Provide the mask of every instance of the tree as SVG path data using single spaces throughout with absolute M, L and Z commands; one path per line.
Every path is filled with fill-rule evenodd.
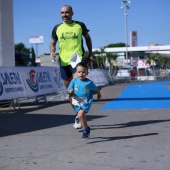
M 117 47 L 126 47 L 126 44 L 121 42 L 120 43 L 110 44 L 104 47 L 104 48 Z
M 152 62 L 153 61 L 154 61 L 157 67 L 160 68 L 165 68 L 169 66 L 170 64 L 170 58 L 166 56 L 163 56 L 158 53 L 154 54 L 151 54 L 149 55 L 147 61 L 145 62 L 151 64 Z
M 94 65 L 97 65 L 97 68 L 100 68 L 99 58 L 98 57 L 100 56 L 101 52 L 99 51 L 94 51 L 93 54 L 95 58 L 96 59 L 92 62 L 92 66 L 94 69 Z
M 33 46 L 31 49 L 31 54 L 33 62 L 34 61 L 36 61 L 36 57 L 35 52 Z
M 31 51 L 31 49 L 30 48 L 26 48 L 24 44 L 22 43 L 18 43 L 20 44 L 15 44 L 15 51 L 22 52 L 25 54 L 30 55 Z

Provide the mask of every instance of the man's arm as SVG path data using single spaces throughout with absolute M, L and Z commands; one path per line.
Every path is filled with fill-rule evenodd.
M 89 51 L 88 58 L 88 62 L 93 61 L 92 47 L 92 43 L 90 35 L 89 35 L 87 32 L 84 36 L 88 50 Z
M 55 54 L 56 46 L 57 41 L 56 41 L 52 39 L 50 43 L 50 56 L 53 60 L 55 58 Z

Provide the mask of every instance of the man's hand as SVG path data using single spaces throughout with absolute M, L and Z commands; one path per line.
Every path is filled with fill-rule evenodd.
M 53 52 L 50 52 L 50 56 L 52 60 L 56 58 L 56 56 L 55 52 L 51 51 Z
M 60 61 L 59 60 L 59 56 L 54 52 L 50 52 L 50 56 L 52 60 Z
M 50 56 L 52 60 L 55 59 L 56 53 L 55 52 L 56 48 L 55 48 L 57 41 L 53 39 L 51 39 L 50 46 Z
M 94 61 L 94 57 L 91 55 L 88 56 L 88 61 L 87 62 L 89 63 Z

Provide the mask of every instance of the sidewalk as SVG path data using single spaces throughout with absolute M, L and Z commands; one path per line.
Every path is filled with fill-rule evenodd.
M 81 141 L 82 131 L 73 129 L 72 127 L 75 117 L 74 112 L 67 100 L 58 102 L 52 101 L 47 104 L 37 106 L 37 105 L 32 106 L 28 104 L 22 107 L 21 110 L 13 111 L 5 110 L 0 110 L 0 170 L 85 170 L 169 170 L 170 166 L 170 160 L 169 162 L 170 152 L 169 153 L 170 145 L 170 109 L 153 109 L 141 110 L 143 109 L 105 110 L 100 109 L 107 103 L 118 97 L 128 84 L 119 84 L 110 86 L 103 87 L 101 91 L 102 95 L 102 100 L 94 100 L 91 110 L 87 116 L 88 122 L 92 128 L 90 140 Z

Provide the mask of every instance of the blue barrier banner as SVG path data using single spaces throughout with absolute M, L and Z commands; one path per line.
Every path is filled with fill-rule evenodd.
M 13 99 L 23 97 L 27 97 L 27 91 L 25 87 L 25 84 L 23 80 L 22 75 L 20 70 L 16 69 L 16 67 L 0 67 L 0 100 L 9 99 Z
M 53 67 L 23 67 L 25 68 L 20 68 L 24 83 L 27 90 L 27 94 L 29 98 L 30 97 L 47 94 L 54 93 L 60 93 L 58 92 L 63 91 L 66 89 L 64 85 L 64 83 L 57 68 Z
M 23 98 L 35 97 L 40 95 L 53 94 L 51 93 L 60 94 L 66 91 L 66 89 L 63 80 L 61 79 L 60 72 L 58 67 L 0 67 L 0 100 L 12 99 Z M 107 79 L 106 72 L 105 70 L 97 69 L 89 69 L 89 71 L 88 78 L 92 80 L 93 80 L 97 87 L 98 86 L 104 86 L 109 84 Z

